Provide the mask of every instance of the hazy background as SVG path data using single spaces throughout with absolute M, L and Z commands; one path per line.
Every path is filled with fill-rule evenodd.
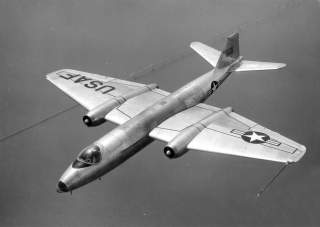
M 308 150 L 302 161 L 290 167 L 260 199 L 256 199 L 255 194 L 279 168 L 279 164 L 266 161 L 193 151 L 176 160 L 167 160 L 162 151 L 164 144 L 156 142 L 104 177 L 102 181 L 96 181 L 70 194 L 59 194 L 55 191 L 57 182 L 61 174 L 82 148 L 102 136 L 115 126 L 108 123 L 96 128 L 86 128 L 81 121 L 85 109 L 78 107 L 32 129 L 0 143 L 0 226 L 320 226 L 320 153 L 319 146 L 320 124 L 320 43 L 320 3 L 314 0 L 212 0 L 194 1 L 162 0 L 158 1 L 142 0 L 87 1 L 83 0 L 33 0 L 26 1 L 0 0 L 0 137 L 4 137 L 71 106 L 75 103 L 45 79 L 46 74 L 57 69 L 68 68 L 129 79 L 138 78 L 139 83 L 157 82 L 163 90 L 172 91 L 210 69 L 210 65 L 188 49 L 190 41 L 203 41 L 219 49 L 224 45 L 223 37 L 235 31 L 240 31 L 240 52 L 246 59 L 285 62 L 289 67 L 279 71 L 235 73 L 207 103 L 221 107 L 232 106 L 236 112 L 279 132 L 307 146 Z

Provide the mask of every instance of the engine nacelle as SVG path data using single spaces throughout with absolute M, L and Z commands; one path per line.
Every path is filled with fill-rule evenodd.
M 164 148 L 164 153 L 167 157 L 171 159 L 180 157 L 185 154 L 188 150 L 187 147 L 188 145 L 197 134 L 200 133 L 204 126 L 196 124 L 188 127 L 183 130 L 167 144 Z
M 125 100 L 118 97 L 115 98 L 107 101 L 108 102 L 103 103 L 95 108 L 91 110 L 84 116 L 83 117 L 83 121 L 88 127 L 97 126 L 105 122 L 105 116 L 116 107 L 122 104 Z
M 202 130 L 217 118 L 226 114 L 228 114 L 232 112 L 232 107 L 228 107 L 224 109 L 217 112 L 206 117 L 200 121 L 184 129 L 166 145 L 164 149 L 164 153 L 167 157 L 171 159 L 173 158 L 177 158 L 185 154 L 188 150 L 187 146 Z
M 93 126 L 97 126 L 105 122 L 105 116 L 116 107 L 122 104 L 127 100 L 134 97 L 159 87 L 158 86 L 158 85 L 153 83 L 153 84 L 146 85 L 142 87 L 139 89 L 129 92 L 122 96 L 118 96 L 111 99 L 103 103 L 95 108 L 91 110 L 84 116 L 83 117 L 83 123 L 90 127 Z
M 164 153 L 166 156 L 167 157 L 170 159 L 178 158 L 179 157 L 186 153 L 189 150 L 187 149 L 183 149 L 179 150 L 171 147 L 169 146 L 165 146 L 164 149 Z

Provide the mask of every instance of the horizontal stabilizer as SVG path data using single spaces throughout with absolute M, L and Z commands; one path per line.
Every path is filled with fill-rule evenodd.
M 239 44 L 239 33 L 234 33 L 227 37 L 224 49 L 223 49 L 216 66 L 216 68 L 221 69 L 227 67 L 231 65 L 240 57 Z
M 253 61 L 243 60 L 242 62 L 241 60 L 240 66 L 234 69 L 233 71 L 238 71 L 236 72 L 245 71 L 250 71 L 265 70 L 269 70 L 278 69 L 282 68 L 286 66 L 286 64 L 282 63 L 264 62 L 257 61 Z
M 239 46 L 239 33 L 235 33 L 227 37 L 226 43 L 224 49 L 221 51 L 215 49 L 200 42 L 191 42 L 190 47 L 194 50 L 208 62 L 214 67 L 219 68 L 223 68 L 228 66 L 235 62 L 240 57 Z M 257 61 L 241 60 L 237 67 L 232 67 L 231 71 L 247 71 L 270 70 L 283 68 L 287 65 L 283 63 L 266 62 Z
M 192 42 L 190 45 L 190 47 L 194 50 L 207 61 L 214 67 L 216 67 L 218 61 L 220 56 L 221 52 L 217 50 L 202 43 L 198 42 Z

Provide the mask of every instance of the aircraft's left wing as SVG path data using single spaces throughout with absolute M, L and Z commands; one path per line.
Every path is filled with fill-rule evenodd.
M 198 122 L 212 114 L 215 114 L 215 116 L 210 124 L 205 127 L 187 146 L 188 149 L 203 151 L 214 152 L 241 156 L 280 162 L 298 162 L 306 152 L 306 148 L 302 145 L 262 126 L 233 112 L 229 112 L 205 104 L 201 104 L 181 112 L 165 121 L 157 127 L 150 133 L 150 137 L 166 142 L 169 142 L 173 139 L 185 128 Z
M 241 156 L 280 162 L 296 162 L 301 159 L 306 151 L 305 146 L 293 141 L 256 123 L 233 112 L 229 112 L 219 108 L 201 103 L 195 106 L 181 112 L 169 118 L 152 130 L 149 134 L 150 137 L 165 142 L 169 142 L 177 136 L 185 129 L 200 122 L 200 121 L 213 115 L 215 116 L 211 123 L 204 128 L 187 146 L 188 149 L 203 151 L 214 152 Z M 154 90 L 130 99 L 120 106 L 116 108 L 106 115 L 106 119 L 117 124 L 122 124 L 135 116 L 156 101 L 168 95 L 170 93 L 155 88 Z

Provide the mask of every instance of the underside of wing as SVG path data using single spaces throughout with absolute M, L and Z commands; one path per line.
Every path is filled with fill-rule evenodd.
M 231 111 L 225 111 L 221 109 L 203 104 L 201 104 L 182 112 L 170 118 L 154 129 L 149 135 L 153 138 L 170 143 L 185 131 L 189 126 L 200 127 L 196 124 L 200 122 L 203 127 L 186 145 L 186 149 L 221 153 L 241 156 L 280 162 L 296 162 L 300 160 L 306 151 L 306 147 L 262 126 Z M 209 123 L 202 119 L 210 119 Z M 203 122 L 208 123 L 204 127 Z
M 99 75 L 70 69 L 62 69 L 47 75 L 47 79 L 52 83 L 59 88 L 69 96 L 79 103 L 87 109 L 90 110 L 109 100 L 119 97 L 125 96 L 125 94 L 131 93 L 135 91 L 145 87 L 146 85 L 129 81 L 117 79 L 116 78 Z

